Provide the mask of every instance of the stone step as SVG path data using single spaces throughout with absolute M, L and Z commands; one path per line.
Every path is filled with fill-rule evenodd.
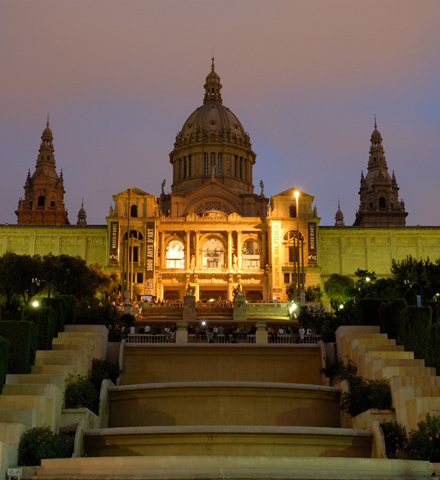
M 355 364 L 359 366 L 359 360 L 360 356 L 368 352 L 383 351 L 404 351 L 404 345 L 397 345 L 394 343 L 390 343 L 379 345 L 375 343 L 363 345 L 358 344 L 355 346 L 354 340 L 352 343 L 353 348 L 352 355 L 352 359 Z M 393 342 L 391 339 L 389 342 Z
M 30 409 L 8 409 L 0 409 L 0 423 L 13 423 L 22 424 L 27 427 L 31 428 L 44 425 L 44 417 L 43 413 L 36 410 Z
M 27 426 L 20 423 L 17 423 L 0 423 L 0 442 L 4 442 L 15 445 L 18 445 L 20 440 L 21 435 L 27 430 Z
M 65 374 L 42 374 L 32 373 L 30 374 L 7 374 L 5 385 L 30 384 L 52 384 L 56 385 L 62 389 L 64 389 L 65 381 Z
M 360 458 L 299 457 L 285 456 L 204 456 L 187 455 L 183 456 L 141 456 L 97 458 L 91 457 L 42 460 L 41 466 L 37 468 L 36 480 L 75 480 L 108 479 L 117 480 L 131 478 L 145 478 L 162 480 L 187 479 L 207 478 L 215 480 L 226 479 L 254 479 L 259 480 L 275 478 L 288 480 L 293 479 L 310 479 L 368 480 L 375 478 L 383 480 L 395 480 L 399 478 L 410 478 L 420 480 L 430 480 L 433 474 L 433 466 L 428 462 L 421 461 Z
M 374 350 L 372 351 L 368 351 L 359 355 L 357 364 L 358 366 L 358 374 L 366 378 L 370 378 L 371 373 L 368 373 L 369 363 L 376 359 L 414 359 L 414 353 L 401 350 Z
M 80 358 L 86 358 L 86 354 L 80 346 L 75 349 L 71 348 L 67 349 L 66 348 L 49 350 L 37 350 L 36 354 L 36 358 L 57 358 L 61 357 Z M 64 344 L 60 344 L 57 346 L 63 345 L 64 348 L 65 346 Z
M 55 387 L 53 385 L 35 384 L 15 384 L 11 385 L 4 385 L 2 395 L 22 395 L 47 396 L 47 393 L 51 386 L 53 388 Z
M 417 397 L 407 402 L 407 424 L 406 426 L 408 431 L 417 428 L 418 423 L 426 419 L 426 413 L 431 412 L 440 411 L 440 397 Z
M 32 374 L 60 374 L 66 376 L 73 375 L 77 376 L 77 369 L 71 365 L 33 365 L 31 368 Z
M 425 385 L 436 386 L 440 386 L 440 376 L 430 375 L 432 376 L 405 376 L 394 376 L 389 378 L 389 381 L 392 391 L 400 388 L 406 386 L 421 386 Z
M 79 361 L 78 357 L 65 357 L 59 356 L 61 357 L 52 357 L 47 358 L 45 357 L 41 358 L 36 358 L 35 361 L 35 365 L 70 365 L 75 367 L 78 368 L 78 365 Z
M 43 396 L 35 395 L 0 395 L 0 409 L 32 409 L 36 410 L 40 412 L 45 412 L 49 410 L 53 404 L 52 400 Z
M 388 379 L 395 376 L 412 376 L 419 377 L 436 375 L 435 368 L 431 367 L 422 367 L 400 366 L 386 366 L 375 372 L 374 379 L 379 380 L 384 378 Z
M 373 357 L 365 366 L 365 377 L 369 379 L 375 378 L 376 372 L 386 367 L 402 367 L 425 368 L 425 363 L 423 359 L 403 358 L 383 358 Z
M 53 339 L 52 347 L 56 349 L 55 345 L 63 345 L 69 349 L 73 348 L 73 345 L 81 346 L 84 351 L 85 351 L 89 358 L 93 358 L 95 355 L 95 342 L 94 338 L 90 337 L 73 337 L 64 336 Z M 64 333 L 63 331 L 59 333 Z

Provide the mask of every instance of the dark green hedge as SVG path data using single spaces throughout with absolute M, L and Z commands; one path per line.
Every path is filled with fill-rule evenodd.
M 398 339 L 400 343 L 402 338 L 401 328 L 405 323 L 407 312 L 406 310 L 408 306 L 405 299 L 398 299 L 387 302 L 383 302 L 380 307 L 380 325 L 382 333 L 387 333 L 389 339 Z
M 4 384 L 8 366 L 10 350 L 10 342 L 6 338 L 0 337 L 0 394 L 2 393 L 2 389 Z
M 64 323 L 65 325 L 70 324 L 74 324 L 75 322 L 76 303 L 77 301 L 75 295 L 60 295 L 56 297 L 56 298 L 63 302 L 63 307 Z
M 427 366 L 431 366 L 432 360 L 432 355 L 430 343 L 432 326 L 431 321 L 432 315 L 432 311 L 430 307 L 425 307 L 409 306 L 406 311 L 407 312 L 404 323 L 402 326 L 402 340 L 406 350 L 414 352 L 415 358 L 424 359 Z
M 358 325 L 380 325 L 380 305 L 386 300 L 380 299 L 370 299 L 368 298 L 359 300 L 356 304 L 356 314 L 358 321 Z
M 23 321 L 33 322 L 38 328 L 37 350 L 48 350 L 52 349 L 52 339 L 54 338 L 55 334 L 56 315 L 53 309 L 48 307 L 38 306 L 40 307 L 28 307 L 23 310 Z
M 55 296 L 57 297 L 45 298 L 42 301 L 43 306 L 52 308 L 55 313 L 55 329 L 54 336 L 57 336 L 58 332 L 64 332 L 65 319 L 66 315 L 65 308 L 65 300 L 60 296 Z
M 31 366 L 34 364 L 37 346 L 38 327 L 33 323 L 24 321 L 2 321 L 0 324 L 0 336 L 5 338 L 11 343 L 9 360 L 7 372 L 11 374 L 27 374 L 31 372 Z

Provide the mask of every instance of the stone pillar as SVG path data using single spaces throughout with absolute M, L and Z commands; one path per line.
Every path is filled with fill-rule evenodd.
M 165 248 L 165 232 L 163 231 L 161 232 L 160 233 L 160 255 L 161 253 L 160 262 L 160 268 L 163 269 L 165 268 L 165 259 L 166 255 Z
M 184 297 L 183 318 L 184 321 L 195 321 L 197 318 L 196 306 L 195 301 L 195 297 L 193 294 L 189 294 L 187 293 Z
M 177 344 L 188 343 L 188 323 L 184 321 L 179 321 L 175 323 L 177 328 L 176 333 L 176 342 Z
M 231 269 L 233 265 L 232 262 L 232 232 L 230 231 L 227 232 L 228 236 L 228 263 L 227 265 L 228 269 Z
M 267 324 L 264 322 L 257 322 L 256 327 L 256 339 L 255 337 L 256 344 L 266 344 L 268 343 L 268 339 Z
M 263 230 L 262 235 L 262 241 L 261 245 L 262 245 L 260 258 L 261 258 L 262 265 L 260 265 L 260 268 L 265 269 L 267 264 L 268 264 L 267 257 L 267 232 Z
M 237 247 L 237 266 L 240 270 L 242 267 L 242 246 L 241 233 L 239 230 L 237 233 Z
M 197 268 L 201 268 L 200 258 L 199 245 L 199 237 L 200 233 L 201 232 L 197 231 L 195 233 L 195 250 L 196 248 L 195 257 L 195 267 Z
M 190 249 L 191 251 L 190 244 L 190 237 L 191 233 L 190 231 L 186 231 L 186 236 L 185 255 L 185 268 L 187 271 L 190 267 L 191 259 Z

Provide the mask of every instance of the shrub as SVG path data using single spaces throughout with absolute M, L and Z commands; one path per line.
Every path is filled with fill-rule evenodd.
M 391 390 L 386 379 L 378 380 L 365 380 L 361 377 L 354 377 L 349 381 L 350 385 L 350 390 L 341 396 L 341 409 L 353 417 L 371 408 L 386 409 L 391 409 L 392 401 Z
M 52 339 L 54 338 L 56 319 L 55 311 L 49 307 L 41 307 L 28 307 L 23 310 L 23 321 L 33 322 L 38 327 L 37 346 L 37 350 L 48 350 L 52 348 Z
M 41 465 L 41 459 L 50 458 L 67 458 L 72 456 L 73 450 L 73 441 L 66 435 L 52 433 L 49 427 L 43 427 L 36 427 L 24 433 L 20 439 L 18 457 L 18 464 L 21 466 L 34 466 Z
M 325 367 L 320 369 L 320 373 L 322 373 L 327 377 L 331 379 L 333 379 L 340 376 L 342 373 L 344 369 L 344 365 L 342 361 L 343 360 L 335 360 L 329 359 L 331 358 L 327 356 L 325 360 Z
M 8 367 L 8 373 L 13 374 L 27 374 L 31 372 L 31 366 L 34 364 L 36 352 L 38 329 L 34 323 L 22 321 L 0 321 L 0 336 L 6 338 L 11 343 Z
M 71 375 L 67 379 L 65 391 L 65 408 L 87 408 L 98 415 L 99 409 L 99 395 L 93 383 L 88 379 L 79 375 L 75 376 Z
M 425 421 L 419 422 L 417 430 L 413 430 L 409 433 L 408 442 L 401 454 L 401 458 L 430 461 L 431 462 L 436 463 L 440 462 L 440 416 L 433 416 L 428 413 Z
M 365 298 L 360 300 L 356 304 L 356 313 L 359 325 L 380 325 L 380 310 L 381 304 L 385 301 L 382 299 Z
M 405 299 L 397 299 L 389 302 L 383 302 L 380 307 L 380 325 L 382 333 L 387 333 L 389 338 L 396 339 L 401 339 L 400 327 L 404 324 L 406 315 L 407 303 Z
M 386 454 L 389 459 L 397 459 L 402 452 L 406 447 L 408 439 L 406 432 L 405 427 L 396 422 L 385 422 L 380 425 L 382 429 L 384 436 L 386 450 Z
M 404 325 L 402 329 L 402 340 L 406 350 L 415 352 L 414 353 L 415 358 L 424 359 L 428 367 L 431 366 L 431 353 L 429 343 L 431 324 L 432 311 L 430 307 L 423 307 L 409 306 L 406 311 L 407 313 Z
M 7 339 L 0 337 L 0 393 L 1 395 L 7 371 L 9 358 L 10 347 L 10 343 Z
M 115 385 L 117 380 L 117 379 L 122 372 L 119 367 L 119 364 L 95 358 L 92 362 L 92 367 L 89 379 L 95 387 L 99 395 L 102 382 L 105 379 L 110 379 Z

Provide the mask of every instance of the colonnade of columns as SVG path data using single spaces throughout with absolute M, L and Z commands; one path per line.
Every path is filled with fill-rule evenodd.
M 184 255 L 185 269 L 194 268 L 203 268 L 202 252 L 200 246 L 201 231 L 188 231 L 185 231 L 185 246 Z M 236 231 L 236 245 L 234 245 L 233 232 L 229 230 L 227 233 L 227 262 L 223 268 L 233 269 L 242 268 L 243 256 L 242 231 Z M 159 231 L 159 251 L 156 258 L 157 262 L 161 269 L 166 269 L 166 248 L 165 244 L 166 238 L 169 232 L 165 231 Z M 265 268 L 267 261 L 267 233 L 263 231 L 259 239 L 261 247 L 260 262 L 260 268 Z M 191 248 L 191 242 L 192 232 L 194 235 L 194 249 Z

